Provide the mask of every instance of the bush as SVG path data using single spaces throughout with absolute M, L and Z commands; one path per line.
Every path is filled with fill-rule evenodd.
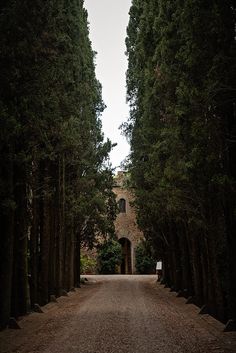
M 122 260 L 122 248 L 118 241 L 113 239 L 109 239 L 111 240 L 107 240 L 102 244 L 101 244 L 98 250 L 98 261 L 99 273 L 106 274 L 113 274 L 117 273 L 117 267 L 121 264 Z
M 155 273 L 155 268 L 156 262 L 152 254 L 151 248 L 148 242 L 147 241 L 143 241 L 137 246 L 136 251 L 136 269 L 138 273 L 142 274 L 146 274 Z
M 96 264 L 97 266 L 96 260 L 87 255 L 81 255 L 80 262 L 80 272 L 81 274 L 92 273 L 96 273 Z

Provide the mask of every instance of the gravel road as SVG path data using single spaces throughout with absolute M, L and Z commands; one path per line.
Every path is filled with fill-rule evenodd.
M 44 314 L 32 313 L 20 321 L 21 330 L 6 330 L 0 333 L 0 353 L 149 353 L 236 353 L 236 333 L 222 333 L 223 325 L 207 315 L 198 315 L 199 309 L 193 305 L 185 303 L 184 298 L 176 298 L 176 294 L 156 283 L 156 276 L 143 276 L 115 275 L 113 276 L 87 276 L 89 281 L 82 288 L 70 293 L 68 297 L 59 298 L 57 303 L 50 303 L 43 308 Z

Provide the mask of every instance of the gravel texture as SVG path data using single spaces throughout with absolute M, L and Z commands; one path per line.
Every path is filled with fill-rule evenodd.
M 44 314 L 33 313 L 23 318 L 19 322 L 21 330 L 7 330 L 0 332 L 0 353 L 150 353 L 236 353 L 236 333 L 223 333 L 224 325 L 207 315 L 198 315 L 199 308 L 191 304 L 185 304 L 186 300 L 182 298 L 177 298 L 175 293 L 156 282 L 156 276 L 144 276 L 114 275 L 112 276 L 87 276 L 88 282 L 82 288 L 70 293 L 68 297 L 58 298 L 58 303 L 50 303 L 43 308 Z

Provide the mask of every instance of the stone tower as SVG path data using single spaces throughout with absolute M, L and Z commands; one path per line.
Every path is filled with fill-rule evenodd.
M 138 228 L 136 220 L 136 216 L 135 211 L 131 204 L 134 198 L 131 191 L 129 191 L 125 185 L 125 181 L 127 180 L 127 175 L 124 171 L 119 171 L 114 179 L 114 186 L 113 191 L 116 195 L 116 199 L 119 206 L 119 213 L 115 222 L 115 228 L 117 237 L 119 241 L 122 246 L 123 255 L 123 259 L 122 263 L 120 267 L 120 273 L 125 274 L 132 274 L 136 273 L 135 264 L 135 250 L 138 244 L 143 238 L 143 234 Z

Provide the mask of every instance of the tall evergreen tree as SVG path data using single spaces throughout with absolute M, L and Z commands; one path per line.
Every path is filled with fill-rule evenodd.
M 235 130 L 234 110 L 235 102 L 235 8 L 233 2 L 222 3 L 215 0 L 206 3 L 202 1 L 161 1 L 149 0 L 143 1 L 133 0 L 131 9 L 126 41 L 129 64 L 127 75 L 127 96 L 130 103 L 130 119 L 124 126 L 124 131 L 131 141 L 130 171 L 136 190 L 136 202 L 138 210 L 138 221 L 147 238 L 151 238 L 157 251 L 164 261 L 164 280 L 174 289 L 187 296 L 192 295 L 199 306 L 206 305 L 210 313 L 224 321 L 230 318 L 235 319 L 235 261 L 231 249 L 235 249 L 233 224 L 235 224 L 235 175 L 234 171 L 235 155 L 233 151 Z
M 96 232 L 106 233 L 112 231 L 113 204 L 114 198 L 111 189 L 112 172 L 108 162 L 108 156 L 112 147 L 110 141 L 104 141 L 99 114 L 104 110 L 101 94 L 101 87 L 95 76 L 94 57 L 89 38 L 87 15 L 82 0 L 70 1 L 47 1 L 37 0 L 33 3 L 26 0 L 3 2 L 0 9 L 0 66 L 1 87 L 0 92 L 0 119 L 1 124 L 0 139 L 0 228 L 1 232 L 0 247 L 0 327 L 5 328 L 11 315 L 16 317 L 25 313 L 36 303 L 43 304 L 48 302 L 52 294 L 59 295 L 79 284 L 80 278 L 80 244 L 82 240 L 92 244 Z

